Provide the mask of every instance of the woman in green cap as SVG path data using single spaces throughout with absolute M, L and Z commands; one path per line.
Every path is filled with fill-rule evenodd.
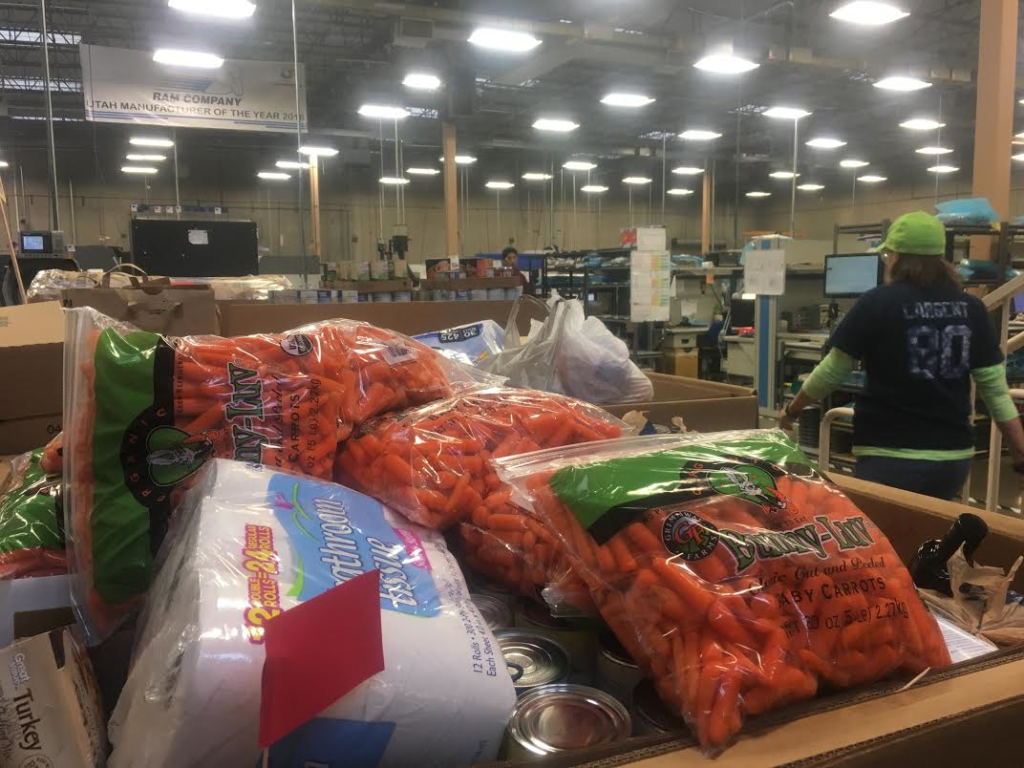
M 974 452 L 974 438 L 970 424 L 972 379 L 1010 449 L 1016 472 L 1024 474 L 1024 435 L 1018 411 L 1010 398 L 1001 348 L 984 303 L 963 291 L 955 268 L 945 260 L 946 239 L 944 225 L 933 216 L 918 211 L 895 220 L 881 249 L 886 255 L 886 284 L 863 294 L 834 333 L 831 351 L 809 376 L 796 398 L 780 414 L 781 427 L 789 430 L 802 410 L 836 389 L 861 360 L 867 375 L 867 385 L 855 404 L 854 453 L 857 458 L 856 477 L 947 500 L 957 496 L 966 482 Z

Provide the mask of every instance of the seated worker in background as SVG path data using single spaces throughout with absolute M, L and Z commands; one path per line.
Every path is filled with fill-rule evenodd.
M 855 401 L 854 450 L 858 478 L 942 499 L 953 499 L 965 485 L 974 453 L 974 438 L 971 425 L 971 377 L 1011 452 L 1015 471 L 1024 473 L 1024 433 L 1018 412 L 1009 394 L 1002 352 L 986 308 L 981 300 L 964 292 L 954 267 L 945 260 L 946 238 L 943 223 L 922 211 L 902 216 L 894 222 L 881 249 L 885 254 L 886 284 L 863 294 L 832 336 L 833 349 L 809 376 L 798 396 L 780 413 L 780 427 L 789 430 L 803 409 L 828 395 L 843 382 L 860 360 L 868 376 L 865 391 Z
M 505 267 L 513 269 L 513 275 L 518 276 L 524 289 L 529 288 L 529 281 L 526 276 L 522 274 L 518 266 L 518 258 L 519 254 L 517 249 L 513 246 L 507 246 L 502 253 L 502 260 Z

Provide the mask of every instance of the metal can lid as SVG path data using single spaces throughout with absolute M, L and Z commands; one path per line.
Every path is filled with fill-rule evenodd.
M 599 634 L 598 640 L 600 653 L 614 662 L 622 666 L 634 669 L 638 669 L 638 665 L 617 639 L 613 633 L 605 631 Z
M 491 630 L 495 631 L 509 627 L 512 623 L 512 611 L 505 602 L 494 596 L 483 594 L 470 594 L 472 601 L 478 609 Z
M 520 698 L 512 714 L 508 727 L 510 738 L 533 754 L 544 755 L 611 743 L 627 739 L 631 733 L 631 722 L 629 714 L 620 702 L 610 695 L 596 689 L 572 684 L 557 684 L 537 688 Z
M 503 630 L 495 633 L 514 684 L 517 689 L 532 688 L 562 681 L 567 678 L 570 667 L 569 654 L 562 645 L 549 636 L 516 630 Z
M 659 731 L 668 732 L 685 728 L 685 723 L 679 716 L 674 714 L 662 701 L 658 695 L 653 681 L 648 678 L 638 683 L 633 693 L 633 707 L 635 716 L 649 724 Z

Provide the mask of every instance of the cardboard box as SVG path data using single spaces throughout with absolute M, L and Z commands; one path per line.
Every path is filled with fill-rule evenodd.
M 69 631 L 65 629 L 32 637 L 0 651 L 0 765 L 22 768 L 64 768 L 100 766 L 104 764 L 106 756 L 106 738 L 103 713 L 98 689 L 88 657 Z
M 649 373 L 648 377 L 654 382 L 654 398 L 651 402 L 608 405 L 602 407 L 614 415 L 620 417 L 631 411 L 644 411 L 655 424 L 667 425 L 676 417 L 681 417 L 688 429 L 701 432 L 710 432 L 740 429 L 758 429 L 758 405 L 754 390 L 747 388 L 690 378 L 684 378 L 666 374 Z
M 679 350 L 663 351 L 661 360 L 664 373 L 676 376 L 696 379 L 699 374 L 699 354 L 696 350 L 687 352 Z
M 246 335 L 256 333 L 278 333 L 304 325 L 335 318 L 345 318 L 367 322 L 412 336 L 490 319 L 505 327 L 515 302 L 509 301 L 477 301 L 473 302 L 446 302 L 382 304 L 363 303 L 310 306 L 282 306 L 256 302 L 246 303 L 220 302 L 220 308 L 223 336 Z M 531 319 L 543 320 L 543 312 L 528 303 L 521 306 L 517 322 L 521 334 L 528 333 Z
M 137 287 L 115 288 L 68 289 L 61 292 L 65 308 L 91 307 L 114 319 L 130 323 L 142 330 L 173 336 L 220 334 L 214 289 L 208 285 L 190 285 L 168 286 L 145 283 Z
M 50 302 L 0 308 L 0 371 L 3 377 L 2 395 L 0 399 L 0 421 L 61 413 L 62 407 L 64 318 L 60 302 Z
M 12 419 L 0 421 L 0 454 L 18 454 L 33 450 L 44 446 L 62 430 L 62 418 L 61 413 L 42 416 L 35 416 L 19 419 Z

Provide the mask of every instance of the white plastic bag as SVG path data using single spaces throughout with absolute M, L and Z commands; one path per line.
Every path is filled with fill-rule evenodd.
M 440 534 L 409 523 L 377 502 L 344 487 L 228 460 L 213 460 L 205 467 L 160 555 L 161 567 L 140 625 L 132 669 L 110 723 L 111 768 L 199 766 L 251 768 L 259 763 L 257 739 L 264 654 L 263 623 L 338 584 L 379 567 L 381 571 L 381 623 L 385 668 L 271 748 L 269 765 L 459 766 L 493 761 L 516 696 L 495 638 L 472 601 L 460 570 Z M 313 635 L 309 644 L 331 643 L 331 636 Z

